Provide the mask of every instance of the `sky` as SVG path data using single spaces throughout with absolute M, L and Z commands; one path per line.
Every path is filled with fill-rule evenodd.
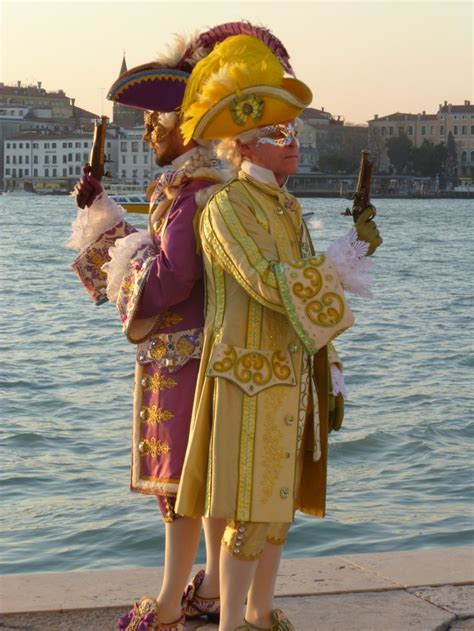
M 463 104 L 466 99 L 473 101 L 473 3 L 450 0 L 438 2 L 409 0 L 396 2 L 374 1 L 247 1 L 171 1 L 135 2 L 115 0 L 111 2 L 36 2 L 0 0 L 1 22 L 0 81 L 10 84 L 42 82 L 42 87 L 50 91 L 62 89 L 81 107 L 97 114 L 111 114 L 111 105 L 105 98 L 109 88 L 118 76 L 124 50 L 128 68 L 151 61 L 164 49 L 175 33 L 189 34 L 225 22 L 245 19 L 268 27 L 283 41 L 289 52 L 297 77 L 308 83 L 314 94 L 313 107 L 322 108 L 350 123 L 364 124 L 376 114 L 381 116 L 398 111 L 436 113 L 439 103 Z

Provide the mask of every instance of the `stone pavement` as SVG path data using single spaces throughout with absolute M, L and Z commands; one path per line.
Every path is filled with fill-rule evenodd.
M 429 548 L 412 551 L 287 560 L 282 562 L 278 578 L 276 606 L 284 609 L 297 631 L 474 631 L 474 548 Z M 0 630 L 85 631 L 111 631 L 115 629 L 115 620 L 129 607 L 131 602 L 146 593 L 157 591 L 161 580 L 161 568 L 16 575 L 2 577 Z M 189 629 L 217 630 L 217 626 L 201 622 L 188 625 Z

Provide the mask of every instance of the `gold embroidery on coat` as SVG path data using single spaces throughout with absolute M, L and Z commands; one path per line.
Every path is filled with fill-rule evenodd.
M 188 341 L 183 337 L 178 340 L 178 341 L 176 345 L 176 349 L 179 355 L 184 358 L 189 357 L 194 351 L 194 346 Z
M 160 407 L 155 405 L 148 407 L 143 407 L 141 412 L 143 413 L 143 422 L 149 424 L 158 424 L 165 421 L 172 419 L 175 415 L 173 413 Z
M 323 282 L 322 276 L 317 269 L 313 267 L 309 267 L 303 270 L 303 276 L 310 281 L 310 285 L 305 285 L 301 282 L 296 282 L 293 287 L 293 292 L 296 297 L 304 300 L 316 296 L 321 290 Z
M 140 453 L 142 456 L 146 456 L 150 455 L 156 457 L 167 453 L 171 450 L 170 446 L 166 443 L 159 440 L 154 437 L 150 439 L 146 439 L 141 442 L 139 448 Z
M 167 351 L 166 343 L 158 338 L 154 340 L 154 344 L 150 347 L 149 353 L 152 358 L 156 360 L 161 360 L 165 355 Z
M 275 410 L 281 409 L 283 393 L 280 388 L 273 388 L 272 390 L 265 393 L 265 413 L 264 428 L 262 440 L 263 444 L 261 496 L 261 502 L 266 503 L 272 496 L 275 484 L 278 478 L 281 463 L 285 458 L 285 451 L 283 447 L 283 435 L 275 420 Z
M 309 319 L 314 323 L 324 327 L 331 327 L 337 324 L 342 320 L 344 313 L 344 303 L 340 296 L 331 292 L 323 295 L 320 301 L 313 301 L 306 306 L 305 311 Z
M 158 317 L 156 326 L 155 330 L 171 326 L 180 322 L 184 319 L 181 315 L 167 311 L 165 311 Z
M 263 353 L 258 351 L 248 351 L 238 356 L 234 347 L 229 344 L 223 352 L 225 357 L 221 360 L 216 361 L 212 366 L 213 371 L 225 374 L 231 371 L 237 382 L 244 384 L 251 382 L 259 386 L 266 385 L 272 380 L 286 381 L 292 374 L 291 368 L 288 363 L 288 356 L 281 351 L 277 351 L 273 352 L 270 359 Z
M 156 373 L 151 376 L 145 376 L 146 384 L 143 389 L 146 391 L 150 390 L 151 392 L 156 393 L 165 389 L 170 389 L 176 386 L 177 382 L 173 379 L 157 373 Z

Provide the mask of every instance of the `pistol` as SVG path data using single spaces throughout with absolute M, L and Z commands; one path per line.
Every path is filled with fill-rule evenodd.
M 91 169 L 90 174 L 95 178 L 100 181 L 104 175 L 105 153 L 105 143 L 106 137 L 107 117 L 102 115 L 100 120 L 96 120 L 94 124 L 94 133 L 89 162 Z M 76 199 L 77 205 L 82 209 L 84 208 L 87 200 L 81 195 L 78 195 Z
M 352 208 L 350 212 L 353 218 L 355 224 L 363 210 L 365 210 L 370 204 L 370 191 L 373 168 L 373 161 L 370 160 L 370 155 L 368 150 L 362 150 L 361 159 L 356 190 L 354 194 Z

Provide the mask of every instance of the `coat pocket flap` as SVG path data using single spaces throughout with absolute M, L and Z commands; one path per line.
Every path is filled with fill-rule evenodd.
M 253 396 L 267 388 L 278 385 L 294 386 L 296 382 L 293 365 L 290 353 L 285 351 L 257 350 L 242 348 L 222 343 L 217 343 L 214 348 L 206 372 L 206 376 L 224 378 L 236 384 L 249 396 Z

